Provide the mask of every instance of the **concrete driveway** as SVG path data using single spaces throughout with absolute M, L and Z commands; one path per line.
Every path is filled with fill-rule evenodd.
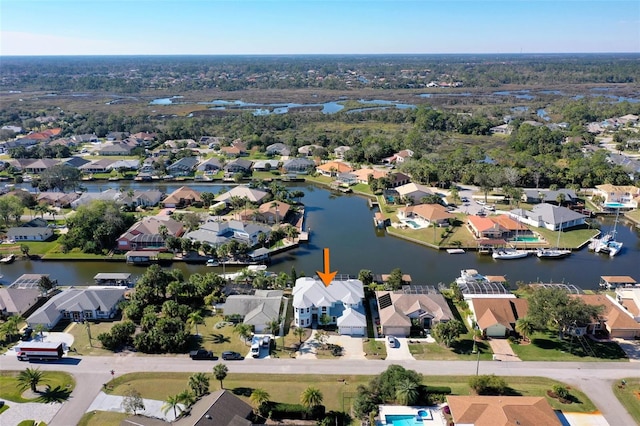
M 360 337 L 355 337 L 344 335 L 331 335 L 329 338 L 328 343 L 330 343 L 342 346 L 344 348 L 343 353 L 342 359 L 366 359 L 365 354 L 363 350 L 363 339 Z
M 613 339 L 622 349 L 626 354 L 631 362 L 640 362 L 640 340 L 629 340 L 621 339 L 615 338 L 617 339 Z
M 411 354 L 409 350 L 408 343 L 408 338 L 398 337 L 396 339 L 398 342 L 398 346 L 394 348 L 390 347 L 388 342 L 384 339 L 386 347 L 387 353 L 386 360 L 394 360 L 392 361 L 401 360 L 415 360 Z M 381 340 L 380 338 L 376 340 Z
M 513 351 L 507 339 L 494 339 L 490 338 L 488 341 L 494 354 L 493 360 L 504 361 L 522 361 Z

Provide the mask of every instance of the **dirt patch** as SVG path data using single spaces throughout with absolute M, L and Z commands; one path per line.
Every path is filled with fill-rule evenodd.
M 633 392 L 636 398 L 640 400 L 640 391 L 635 391 Z

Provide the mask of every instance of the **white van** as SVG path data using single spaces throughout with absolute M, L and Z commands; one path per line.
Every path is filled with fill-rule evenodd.
M 253 342 L 252 340 L 251 350 L 251 354 L 253 358 L 258 358 L 260 355 L 260 339 L 256 338 L 254 338 Z
M 270 336 L 263 336 L 261 342 L 261 346 L 264 348 L 270 348 L 270 340 L 271 340 Z

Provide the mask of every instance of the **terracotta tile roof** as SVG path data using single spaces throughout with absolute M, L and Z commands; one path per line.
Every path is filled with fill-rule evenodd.
M 348 164 L 336 161 L 332 161 L 321 165 L 316 168 L 325 172 L 330 172 L 334 171 L 338 173 L 343 173 L 350 172 L 353 170 Z
M 489 217 L 490 220 L 497 224 L 502 228 L 509 231 L 514 231 L 519 230 L 517 231 L 529 230 L 526 226 L 519 222 L 511 218 L 507 215 L 499 215 L 497 216 L 493 216 Z
M 201 199 L 200 193 L 185 186 L 182 186 L 170 194 L 163 202 L 165 204 L 179 204 L 183 200 L 190 200 L 193 202 L 202 202 L 202 197 Z
M 385 176 L 389 174 L 389 170 L 382 170 L 366 168 L 363 168 L 352 172 L 357 178 L 357 179 L 361 181 L 368 181 L 369 176 L 378 179 Z
M 405 211 L 405 216 L 411 213 L 415 214 L 421 217 L 430 222 L 454 218 L 455 216 L 446 211 L 446 208 L 438 204 L 418 204 L 399 209 Z
M 606 327 L 609 331 L 620 330 L 638 330 L 640 333 L 640 323 L 637 322 L 620 307 L 604 295 L 598 294 L 583 295 L 574 296 L 582 299 L 587 304 L 595 306 L 603 305 L 604 309 L 601 315 L 606 321 Z
M 562 424 L 549 404 L 544 397 L 506 396 L 448 396 L 447 400 L 455 424 L 465 424 L 477 426 L 537 426 L 541 425 L 550 426 L 561 426 Z
M 477 231 L 481 233 L 492 229 L 496 229 L 498 225 L 492 220 L 486 217 L 482 217 L 474 215 L 470 215 L 467 220 Z

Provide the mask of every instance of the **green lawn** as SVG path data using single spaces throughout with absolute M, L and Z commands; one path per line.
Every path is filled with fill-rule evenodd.
M 85 414 L 79 421 L 78 426 L 103 426 L 112 425 L 116 426 L 120 424 L 119 423 L 131 415 L 124 413 L 109 412 L 103 411 L 93 411 Z
M 77 355 L 88 356 L 86 355 L 103 356 L 108 356 L 113 354 L 113 352 L 107 349 L 103 349 L 101 343 L 97 338 L 98 335 L 105 332 L 109 332 L 113 326 L 117 321 L 112 322 L 106 321 L 95 323 L 91 322 L 89 326 L 92 339 L 90 344 L 87 328 L 82 324 L 72 322 L 65 330 L 65 332 L 70 333 L 74 338 L 74 342 L 72 346 L 77 352 Z
M 253 389 L 261 388 L 267 390 L 274 402 L 299 403 L 300 395 L 311 383 L 322 392 L 327 410 L 348 410 L 358 385 L 366 385 L 373 376 L 327 375 L 283 375 L 230 373 L 224 381 L 224 387 L 242 398 L 250 404 L 249 397 Z M 121 376 L 108 383 L 113 387 L 107 392 L 117 395 L 123 395 L 129 389 L 136 389 L 145 398 L 163 400 L 187 388 L 189 373 L 134 373 Z M 554 399 L 547 397 L 546 391 L 551 389 L 553 385 L 562 383 L 550 379 L 535 377 L 507 377 L 507 382 L 510 386 L 510 395 L 545 396 L 553 408 L 569 412 L 593 412 L 597 407 L 581 392 L 575 389 L 569 389 L 575 402 L 571 404 L 563 404 Z M 423 383 L 427 386 L 450 387 L 453 395 L 470 395 L 471 391 L 468 385 L 469 376 L 423 376 Z M 219 382 L 210 376 L 210 390 L 219 389 Z
M 593 356 L 584 349 L 577 339 L 569 340 L 560 341 L 555 332 L 537 332 L 532 335 L 530 344 L 512 344 L 511 347 L 518 357 L 524 361 L 628 361 L 628 359 L 620 347 L 616 344 L 612 342 L 603 343 L 591 341 L 587 339 L 589 345 L 597 356 Z
M 43 381 L 40 386 L 46 385 L 50 387 L 51 392 L 43 394 L 36 398 L 26 399 L 21 396 L 23 392 L 18 387 L 17 377 L 20 371 L 0 371 L 0 398 L 19 403 L 30 402 L 46 402 L 56 399 L 65 399 L 73 390 L 75 386 L 75 381 L 71 375 L 63 372 L 48 371 L 44 373 Z
M 378 341 L 372 338 L 368 338 L 363 343 L 363 350 L 365 351 L 365 355 L 367 359 L 385 359 L 387 355 L 386 350 L 386 345 L 384 341 Z
M 416 360 L 457 360 L 474 361 L 478 359 L 483 361 L 492 360 L 492 354 L 490 346 L 485 342 L 477 342 L 477 348 L 479 352 L 474 353 L 473 342 L 471 333 L 461 336 L 459 340 L 450 348 L 444 346 L 437 343 L 409 343 L 409 350 Z
M 640 424 L 640 378 L 626 378 L 625 380 L 626 384 L 623 385 L 622 382 L 615 382 L 613 386 L 613 392 L 637 423 Z
M 636 209 L 625 213 L 624 216 L 625 216 L 633 220 L 637 223 L 640 223 L 640 209 Z
M 572 230 L 560 233 L 560 239 L 558 245 L 558 232 L 542 228 L 532 228 L 535 232 L 540 234 L 547 242 L 551 246 L 557 246 L 564 248 L 577 248 L 593 237 L 599 232 L 595 229 L 580 229 Z

